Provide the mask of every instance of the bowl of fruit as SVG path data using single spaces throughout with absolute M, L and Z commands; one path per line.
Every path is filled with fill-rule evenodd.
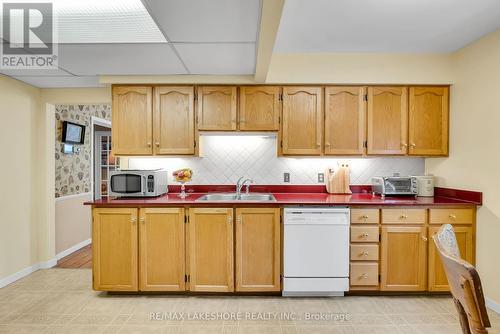
M 176 182 L 182 183 L 181 184 L 181 192 L 178 197 L 185 198 L 189 195 L 185 193 L 185 183 L 191 181 L 193 173 L 192 169 L 187 168 L 183 168 L 185 169 L 180 169 L 173 172 L 173 176 Z

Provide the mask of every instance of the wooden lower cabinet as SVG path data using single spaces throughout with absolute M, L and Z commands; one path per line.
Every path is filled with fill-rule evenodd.
M 193 208 L 189 210 L 189 231 L 188 235 L 189 249 L 190 290 L 204 292 L 230 292 L 234 291 L 233 251 L 233 209 L 227 208 Z
M 92 250 L 93 274 L 93 289 L 100 291 L 138 291 L 138 247 L 137 208 L 97 208 L 93 210 L 92 240 L 93 240 Z
M 385 291 L 425 291 L 427 286 L 427 235 L 426 226 L 383 226 L 381 236 L 381 279 L 380 290 Z
M 236 208 L 236 239 L 235 243 L 236 247 L 236 257 L 235 261 L 236 269 L 236 291 L 280 291 L 281 287 L 280 274 L 281 270 L 280 213 L 280 208 Z
M 141 208 L 139 212 L 139 290 L 144 291 L 185 291 L 185 225 L 184 221 L 185 217 L 183 208 Z
M 429 250 L 428 266 L 429 270 L 428 277 L 428 291 L 449 291 L 449 287 L 446 275 L 443 268 L 439 254 L 431 237 L 438 232 L 440 226 L 429 226 L 429 245 L 428 252 Z M 474 264 L 475 257 L 474 252 L 475 247 L 474 238 L 474 230 L 473 226 L 453 226 L 455 233 L 461 257 L 471 264 Z

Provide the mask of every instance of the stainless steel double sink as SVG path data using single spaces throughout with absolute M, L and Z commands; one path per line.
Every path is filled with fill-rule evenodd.
M 204 202 L 233 202 L 231 201 L 237 202 L 241 201 L 262 202 L 272 202 L 276 201 L 275 197 L 269 193 L 243 193 L 239 195 L 236 193 L 215 193 L 211 194 L 203 195 L 195 201 Z

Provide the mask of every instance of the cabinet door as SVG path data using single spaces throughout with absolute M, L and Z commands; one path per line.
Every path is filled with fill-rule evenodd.
M 282 140 L 282 152 L 286 155 L 320 155 L 322 151 L 323 113 L 322 110 L 322 87 L 283 87 L 283 117 Z
M 433 240 L 431 238 L 429 244 L 429 273 L 428 277 L 429 283 L 429 291 L 449 291 L 449 288 L 447 279 L 440 257 Z M 474 264 L 474 250 L 475 248 L 473 234 L 474 236 L 474 230 L 472 226 L 452 226 L 454 228 L 461 257 L 471 264 Z M 429 226 L 429 236 L 432 236 L 438 232 L 440 226 Z
M 382 226 L 381 253 L 381 290 L 388 291 L 422 291 L 426 290 L 427 269 L 427 235 L 425 226 Z
M 226 208 L 194 208 L 189 210 L 190 221 L 189 225 L 190 291 L 219 292 L 229 292 L 234 291 L 233 248 L 233 210 Z
M 191 155 L 195 153 L 194 136 L 194 87 L 155 87 L 155 109 L 154 122 L 155 126 L 154 131 L 155 144 L 154 151 L 156 155 L 167 154 L 176 154 Z
M 236 214 L 236 291 L 281 291 L 280 276 L 280 208 L 237 208 Z
M 126 86 L 122 87 L 113 87 L 112 110 L 112 139 L 113 153 L 116 155 L 150 155 L 153 153 L 152 146 L 152 117 L 153 113 L 152 106 L 152 87 L 136 86 Z
M 365 113 L 366 111 L 366 103 L 364 98 L 366 91 L 366 87 L 326 87 L 325 93 L 325 155 L 360 155 L 364 153 L 364 145 L 366 129 Z
M 237 91 L 236 87 L 228 86 L 203 86 L 198 88 L 198 130 L 217 130 L 221 131 L 226 130 L 236 130 L 237 100 Z
M 185 291 L 185 253 L 184 212 L 184 208 L 145 208 L 140 210 L 139 215 L 139 230 L 140 240 L 139 244 L 140 274 L 139 290 L 144 291 Z
M 93 212 L 92 237 L 93 265 L 93 286 L 94 290 L 105 291 L 138 291 L 138 245 L 137 209 L 133 208 L 95 208 Z
M 239 130 L 262 131 L 273 131 L 279 129 L 280 95 L 280 87 L 264 86 L 252 86 L 250 87 L 240 87 L 239 111 L 240 115 L 239 120 Z
M 368 90 L 367 154 L 382 155 L 386 154 L 391 155 L 403 155 L 407 153 L 408 143 L 407 144 L 408 121 L 407 94 L 407 87 L 369 87 Z
M 425 155 L 429 156 L 436 155 L 448 155 L 448 102 L 449 104 L 448 95 L 449 87 L 410 87 L 409 94 L 409 155 Z

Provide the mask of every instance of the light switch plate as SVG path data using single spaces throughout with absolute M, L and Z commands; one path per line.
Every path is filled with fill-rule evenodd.
M 318 173 L 318 183 L 324 183 L 324 173 Z
M 284 181 L 285 183 L 289 183 L 290 181 L 290 173 L 285 172 L 284 175 Z

